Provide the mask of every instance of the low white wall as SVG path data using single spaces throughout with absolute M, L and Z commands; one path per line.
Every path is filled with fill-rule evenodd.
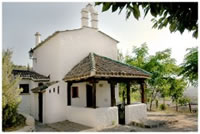
M 140 104 L 133 104 L 125 106 L 125 123 L 128 124 L 132 122 L 133 121 L 140 121 L 145 119 L 146 117 L 147 119 L 147 109 L 146 104 L 142 103 Z
M 118 108 L 116 107 L 111 107 L 97 108 L 95 109 L 91 108 L 75 107 L 71 106 L 67 106 L 66 111 L 67 120 L 87 126 L 98 128 L 105 127 L 111 125 L 118 124 Z

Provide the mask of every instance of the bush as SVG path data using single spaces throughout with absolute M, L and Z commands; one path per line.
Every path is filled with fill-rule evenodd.
M 6 106 L 3 110 L 3 128 L 7 128 L 15 125 L 17 120 L 16 117 L 17 119 L 17 107 L 13 108 L 7 105 Z
M 16 121 L 17 122 L 15 122 L 11 125 L 12 124 L 8 125 L 7 124 L 9 123 L 5 124 L 8 126 L 4 127 L 3 126 L 3 131 L 7 132 L 8 130 L 8 132 L 11 131 L 15 131 L 23 127 L 24 125 L 25 127 L 25 123 L 26 119 L 23 115 L 15 113 L 17 114 L 16 115 L 11 117 L 15 117 Z
M 9 50 L 5 51 L 3 51 L 2 68 L 2 103 L 3 117 L 2 126 L 3 124 L 3 129 L 8 127 L 12 127 L 14 125 L 18 122 L 17 111 L 18 106 L 21 101 L 21 98 L 20 93 L 22 90 L 23 89 L 19 89 L 18 85 L 19 85 L 20 78 L 18 77 L 14 77 L 12 73 L 13 67 L 13 65 L 11 61 L 12 52 Z
M 166 110 L 166 105 L 162 104 L 160 106 L 161 111 L 162 110 Z

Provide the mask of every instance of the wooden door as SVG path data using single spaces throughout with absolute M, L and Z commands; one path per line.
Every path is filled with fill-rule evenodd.
M 38 104 L 39 107 L 39 111 L 38 109 L 39 113 L 39 122 L 43 122 L 43 94 L 41 93 L 38 94 L 38 99 L 39 105 Z

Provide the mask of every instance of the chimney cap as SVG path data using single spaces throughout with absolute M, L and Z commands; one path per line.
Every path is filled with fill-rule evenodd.
M 87 12 L 89 11 L 85 8 L 84 8 L 80 11 L 83 12 Z
M 35 36 L 41 36 L 41 35 L 38 31 L 37 33 L 36 31 Z

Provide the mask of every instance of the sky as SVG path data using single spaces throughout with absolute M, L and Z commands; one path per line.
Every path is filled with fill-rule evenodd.
M 89 3 L 68 3 L 70 2 L 62 3 L 6 3 L 4 2 L 2 6 L 3 10 L 3 17 L 2 15 L 3 23 L 3 39 L 3 50 L 8 48 L 13 51 L 13 55 L 12 60 L 15 64 L 20 65 L 25 65 L 29 64 L 31 67 L 32 62 L 29 58 L 28 51 L 35 46 L 35 38 L 34 34 L 37 32 L 41 33 L 41 40 L 43 40 L 56 31 L 76 29 L 81 27 L 81 9 L 85 7 Z M 192 33 L 186 30 L 182 35 L 178 32 L 174 33 L 170 33 L 169 28 L 164 28 L 160 30 L 152 29 L 153 24 L 151 21 L 152 17 L 149 13 L 144 19 L 142 12 L 140 19 L 136 20 L 132 15 L 127 21 L 125 15 L 125 9 L 120 15 L 118 12 L 112 13 L 110 9 L 108 12 L 101 12 L 101 6 L 96 6 L 95 8 L 98 12 L 99 16 L 98 17 L 98 28 L 103 32 L 109 35 L 119 41 L 117 45 L 118 49 L 124 54 L 131 54 L 133 46 L 139 47 L 141 44 L 146 43 L 149 48 L 149 54 L 152 55 L 158 51 L 162 51 L 170 47 L 172 51 L 172 58 L 176 58 L 177 64 L 183 63 L 182 62 L 186 53 L 186 49 L 197 46 L 197 40 L 192 37 Z

